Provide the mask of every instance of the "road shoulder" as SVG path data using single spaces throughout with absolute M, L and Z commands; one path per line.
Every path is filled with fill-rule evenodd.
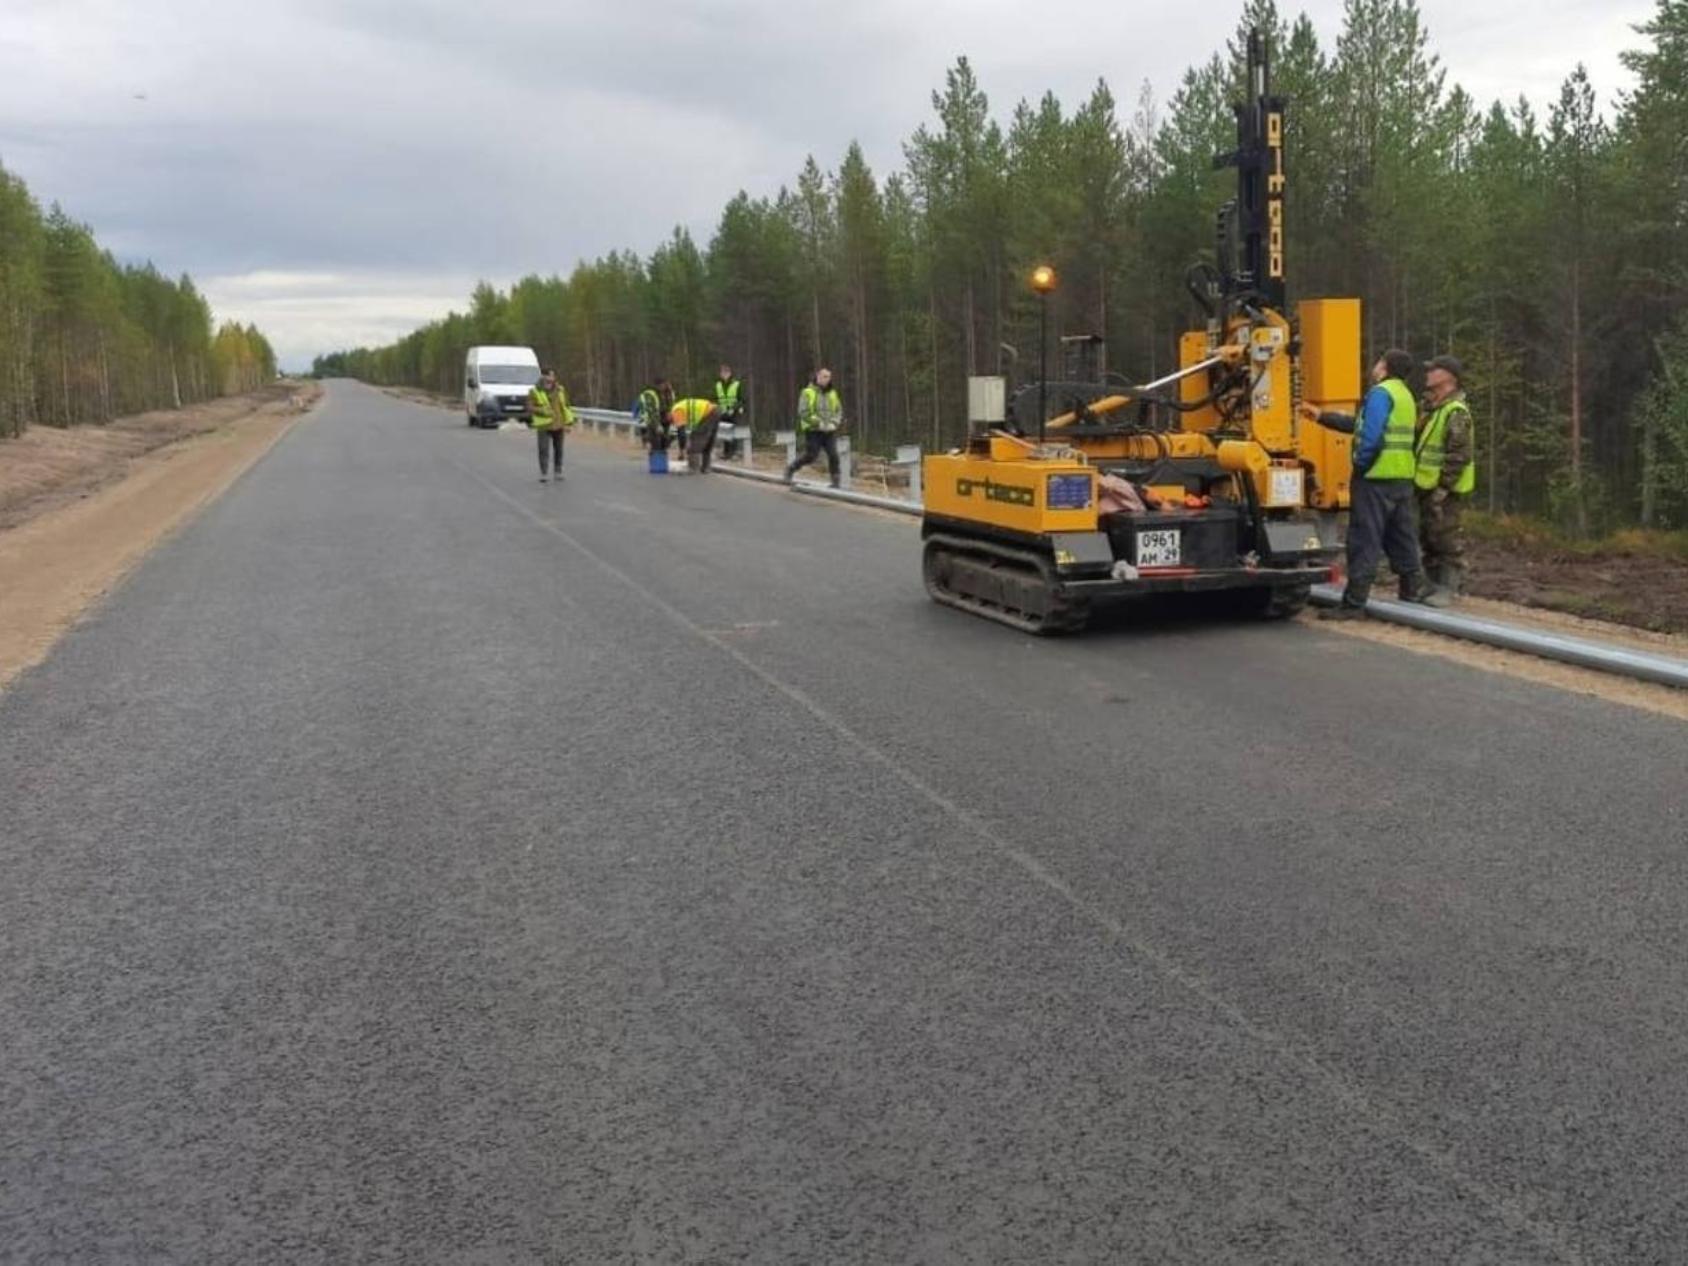
M 124 476 L 70 503 L 49 509 L 0 534 L 0 690 L 47 657 L 59 638 L 161 541 L 218 497 L 306 415 L 294 409 L 259 406 L 213 430 L 171 444 L 133 460 Z

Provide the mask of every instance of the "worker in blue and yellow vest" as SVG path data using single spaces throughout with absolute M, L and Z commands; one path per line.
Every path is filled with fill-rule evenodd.
M 681 442 L 687 456 L 688 473 L 702 473 L 708 470 L 707 455 L 713 448 L 718 412 L 717 404 L 710 400 L 694 397 L 676 401 L 669 415 L 675 433 L 683 437 Z
M 531 388 L 528 397 L 530 425 L 538 436 L 538 455 L 541 483 L 547 482 L 552 465 L 555 469 L 555 478 L 560 482 L 563 476 L 564 431 L 574 424 L 574 415 L 555 370 L 548 367 L 543 370 L 540 381 Z
M 837 434 L 844 424 L 840 394 L 832 384 L 830 368 L 820 367 L 799 397 L 797 425 L 804 442 L 804 452 L 798 455 L 785 469 L 785 482 L 791 485 L 799 468 L 814 462 L 823 450 L 827 457 L 831 487 L 840 488 L 840 462 L 837 445 Z
M 719 368 L 719 376 L 714 387 L 718 414 L 718 423 L 734 425 L 736 437 L 723 443 L 723 456 L 728 459 L 736 458 L 739 443 L 748 441 L 748 435 L 742 440 L 737 436 L 737 426 L 742 415 L 742 405 L 741 400 L 742 384 L 736 377 L 731 366 L 723 361 Z M 706 457 L 703 469 L 708 470 L 709 462 Z
M 651 450 L 666 452 L 671 439 L 669 413 L 674 403 L 674 391 L 668 380 L 659 375 L 640 394 L 637 408 L 642 439 Z
M 1310 405 L 1300 406 L 1304 419 L 1355 437 L 1346 551 L 1347 582 L 1340 604 L 1321 613 L 1321 618 L 1350 619 L 1363 617 L 1378 565 L 1385 555 L 1398 578 L 1399 596 L 1406 601 L 1421 601 L 1428 587 L 1422 567 L 1415 514 L 1415 467 L 1414 440 L 1418 415 L 1416 401 L 1407 383 L 1415 363 L 1405 350 L 1390 349 L 1372 366 L 1372 385 L 1363 401 L 1359 419 L 1336 412 L 1319 412 Z
M 1419 538 L 1425 569 L 1434 587 L 1423 601 L 1433 607 L 1448 607 L 1460 596 L 1465 578 L 1464 544 L 1461 517 L 1476 486 L 1474 422 L 1462 387 L 1463 365 L 1455 356 L 1441 354 L 1426 364 L 1425 416 L 1419 428 L 1415 450 Z

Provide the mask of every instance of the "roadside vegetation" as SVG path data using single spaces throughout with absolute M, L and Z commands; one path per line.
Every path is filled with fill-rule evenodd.
M 276 358 L 268 342 L 254 326 L 228 322 L 214 328 L 210 307 L 186 274 L 173 281 L 150 265 L 122 265 L 98 245 L 91 228 L 75 221 L 56 204 L 44 213 L 22 181 L 0 167 L 0 439 L 19 436 L 32 424 L 59 426 L 108 422 L 117 417 L 160 408 L 178 408 L 224 395 L 252 390 L 276 377 Z
M 1466 519 L 1467 534 L 1475 539 L 1523 552 L 1584 557 L 1614 556 L 1657 559 L 1688 564 L 1688 529 L 1670 531 L 1632 527 L 1620 529 L 1599 537 L 1578 537 L 1542 519 L 1517 515 L 1489 515 L 1478 511 Z

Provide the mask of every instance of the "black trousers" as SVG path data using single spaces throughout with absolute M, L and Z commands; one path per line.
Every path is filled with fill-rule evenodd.
M 835 432 L 815 430 L 808 430 L 803 433 L 805 445 L 804 452 L 797 457 L 788 469 L 788 474 L 816 461 L 822 451 L 826 453 L 830 482 L 836 486 L 840 482 L 840 462 L 837 446 L 837 437 Z
M 726 459 L 735 459 L 739 454 L 739 445 L 745 441 L 743 437 L 748 433 L 737 431 L 738 415 L 722 415 L 718 417 L 719 425 L 734 424 L 736 437 L 723 441 L 722 446 L 722 456 Z
M 688 466 L 690 470 L 707 472 L 710 468 L 718 427 L 718 420 L 713 416 L 694 425 L 689 431 L 687 455 Z
M 542 477 L 548 473 L 548 458 L 553 462 L 556 470 L 560 473 L 563 463 L 563 427 L 554 425 L 547 428 L 537 430 L 539 467 Z
M 1373 480 L 1356 476 L 1351 483 L 1351 503 L 1346 545 L 1347 586 L 1343 598 L 1344 605 L 1363 606 L 1367 600 L 1380 562 L 1385 556 L 1403 584 L 1417 585 L 1422 568 L 1416 519 L 1415 488 L 1412 480 Z

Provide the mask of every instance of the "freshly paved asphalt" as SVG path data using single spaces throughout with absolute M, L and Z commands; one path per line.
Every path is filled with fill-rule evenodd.
M 1303 626 L 1242 625 L 1170 613 L 1115 621 L 1081 639 L 1042 643 L 931 605 L 920 590 L 914 525 L 725 479 L 651 479 L 625 450 L 573 441 L 567 482 L 540 487 L 526 436 L 471 432 L 455 416 L 335 383 L 322 410 L 141 569 L 0 703 L 0 1258 L 25 1261 L 507 1261 L 1670 1262 L 1688 1260 L 1688 729 L 1667 719 Z

